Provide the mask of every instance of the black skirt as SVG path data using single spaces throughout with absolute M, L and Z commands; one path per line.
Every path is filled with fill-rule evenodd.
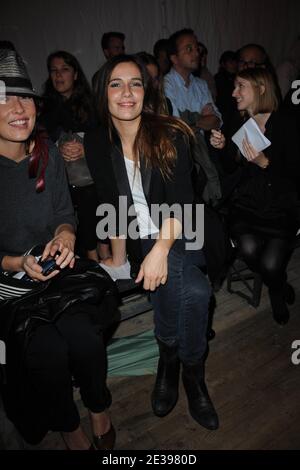
M 252 234 L 269 239 L 272 238 L 278 238 L 286 240 L 292 240 L 296 235 L 298 228 L 296 219 L 287 215 L 282 215 L 276 218 L 259 217 L 258 215 L 251 212 L 248 212 L 238 208 L 232 208 L 230 215 L 229 227 L 231 236 L 235 239 L 244 234 Z

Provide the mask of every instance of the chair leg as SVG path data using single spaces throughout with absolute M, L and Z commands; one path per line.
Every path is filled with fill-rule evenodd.
M 262 280 L 261 275 L 257 273 L 245 274 L 242 272 L 249 268 L 240 268 L 233 264 L 230 268 L 228 272 L 227 281 L 227 289 L 229 293 L 234 293 L 242 298 L 246 299 L 249 304 L 256 308 L 258 307 L 260 302 L 262 289 Z M 249 292 L 251 294 L 247 294 L 239 290 L 234 290 L 232 287 L 232 283 L 237 281 L 242 282 Z M 253 280 L 252 286 L 247 280 Z

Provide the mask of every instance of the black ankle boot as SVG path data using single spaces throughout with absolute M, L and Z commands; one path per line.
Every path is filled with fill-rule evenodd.
M 176 405 L 178 398 L 178 389 L 180 366 L 180 362 L 177 355 L 177 346 L 169 346 L 157 339 L 160 354 L 155 385 L 151 396 L 152 408 L 155 415 L 161 417 L 166 416 Z
M 193 365 L 187 365 L 183 364 L 183 371 L 182 375 L 183 383 L 186 393 L 188 399 L 189 411 L 194 420 L 204 427 L 211 430 L 216 430 L 219 426 L 218 416 L 209 395 L 204 379 L 204 365 L 202 360 L 198 363 Z
M 272 314 L 274 319 L 277 323 L 281 325 L 285 325 L 289 320 L 289 311 L 286 304 L 285 293 L 283 290 L 273 290 L 269 289 L 269 294 L 272 310 Z

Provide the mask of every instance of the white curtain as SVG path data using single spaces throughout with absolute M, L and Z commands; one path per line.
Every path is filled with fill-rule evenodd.
M 284 58 L 291 44 L 299 34 L 300 2 L 296 0 L 113 0 L 53 0 L 49 1 L 33 0 L 15 0 L 2 2 L 0 10 L 0 40 L 11 40 L 26 60 L 35 86 L 39 89 L 47 77 L 46 60 L 48 54 L 57 49 L 63 49 L 75 54 L 89 79 L 104 60 L 101 48 L 101 36 L 106 31 L 123 31 L 126 36 L 126 51 L 130 53 L 144 50 L 152 53 L 153 45 L 157 39 L 168 36 L 173 32 L 184 27 L 190 27 L 195 30 L 199 40 L 207 45 L 209 51 L 208 64 L 213 74 L 217 71 L 219 55 L 226 49 L 236 50 L 244 44 L 250 42 L 260 43 L 265 47 L 275 66 Z

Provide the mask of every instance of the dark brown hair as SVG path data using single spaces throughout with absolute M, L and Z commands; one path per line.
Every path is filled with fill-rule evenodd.
M 143 51 L 134 55 L 137 61 L 141 66 L 145 68 L 145 74 L 147 75 L 147 79 L 148 87 L 151 86 L 151 107 L 150 111 L 157 114 L 169 115 L 168 107 L 166 99 L 164 92 L 162 76 L 160 74 L 160 70 L 159 65 L 157 61 L 154 56 Z M 150 76 L 147 66 L 149 65 L 153 65 L 157 67 L 158 72 L 157 83 L 155 87 L 154 79 Z
M 48 78 L 45 83 L 43 96 L 45 100 L 44 108 L 45 112 L 52 110 L 54 106 L 58 105 L 65 100 L 54 87 L 51 77 L 51 68 L 53 59 L 59 58 L 63 60 L 66 64 L 72 68 L 77 75 L 77 77 L 74 83 L 74 89 L 68 101 L 70 103 L 74 121 L 82 125 L 86 123 L 89 118 L 93 113 L 93 99 L 91 89 L 86 77 L 79 62 L 76 57 L 67 51 L 60 50 L 52 53 L 48 56 L 47 60 Z

